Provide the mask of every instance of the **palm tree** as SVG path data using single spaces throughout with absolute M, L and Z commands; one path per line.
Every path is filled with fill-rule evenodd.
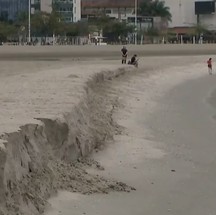
M 151 0 L 143 0 L 139 3 L 138 10 L 138 14 L 144 16 L 149 16 L 151 12 Z
M 157 0 L 151 1 L 153 0 L 143 0 L 140 4 L 138 13 L 143 16 L 159 16 L 164 19 L 168 21 L 171 21 L 172 16 L 170 12 L 170 8 L 166 6 L 164 1 Z

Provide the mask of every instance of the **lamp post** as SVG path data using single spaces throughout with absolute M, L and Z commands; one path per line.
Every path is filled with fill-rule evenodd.
M 138 0 L 135 0 L 135 45 L 137 45 L 137 3 L 138 5 L 137 1 Z
M 31 38 L 31 0 L 29 0 L 29 4 L 28 7 L 29 5 L 28 10 L 29 8 L 28 17 L 28 42 L 30 46 Z

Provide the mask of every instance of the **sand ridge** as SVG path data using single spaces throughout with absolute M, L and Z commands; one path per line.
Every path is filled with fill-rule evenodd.
M 74 167 L 74 161 L 89 154 L 94 148 L 98 148 L 103 143 L 112 139 L 112 135 L 121 131 L 121 128 L 113 121 L 112 114 L 118 104 L 118 100 L 121 95 L 121 90 L 119 87 L 119 94 L 112 93 L 112 79 L 118 78 L 120 86 L 124 74 L 127 69 L 131 70 L 131 67 L 125 67 L 119 70 L 119 62 L 115 62 L 112 66 L 109 64 L 105 65 L 101 64 L 97 65 L 91 63 L 86 65 L 79 63 L 79 65 L 73 65 L 63 62 L 57 69 L 53 68 L 38 72 L 31 72 L 31 73 L 20 71 L 19 74 L 13 73 L 9 76 L 5 73 L 1 73 L 2 78 L 0 87 L 2 94 L 0 98 L 1 109 L 0 110 L 1 121 L 4 122 L 0 127 L 1 138 L 7 141 L 2 147 L 0 152 L 1 162 L 0 194 L 1 198 L 0 201 L 11 214 L 19 212 L 19 214 L 37 214 L 43 212 L 48 197 L 59 188 L 69 189 L 70 174 L 65 174 L 70 168 L 80 177 L 75 177 L 74 183 L 71 190 L 73 191 L 81 177 L 86 173 L 83 169 Z M 110 190 L 120 190 L 127 191 L 133 188 L 125 184 L 88 175 L 83 182 L 86 186 L 81 189 L 76 190 L 80 192 L 106 192 Z M 197 63 L 197 59 L 193 58 L 181 60 L 175 58 L 146 58 L 141 61 L 141 67 L 146 68 L 142 71 L 148 71 L 149 68 L 156 68 L 159 70 L 167 67 L 171 62 L 177 66 L 183 63 Z M 59 187 L 65 179 L 65 186 Z M 25 67 L 25 61 L 19 64 Z M 22 70 L 31 70 L 31 66 Z M 36 60 L 32 65 L 38 65 Z M 133 69 L 131 75 L 136 75 Z M 62 160 L 68 162 L 62 165 Z M 64 171 L 59 175 L 54 173 Z M 109 87 L 105 88 L 108 82 Z M 148 78 L 148 72 L 145 77 Z M 84 185 L 81 183 L 80 188 Z M 89 183 L 93 183 L 90 187 Z M 33 184 L 36 186 L 28 186 Z
M 93 149 L 98 148 L 105 142 L 111 139 L 114 133 L 120 131 L 118 127 L 112 119 L 112 112 L 117 103 L 118 98 L 110 96 L 105 97 L 106 85 L 110 83 L 113 78 L 117 78 L 134 68 L 128 67 L 110 66 L 106 68 L 105 66 L 92 66 L 88 65 L 88 67 L 82 66 L 69 68 L 60 70 L 54 70 L 22 76 L 17 82 L 19 75 L 14 75 L 10 77 L 5 77 L 7 85 L 5 85 L 5 93 L 13 94 L 6 99 L 2 99 L 1 117 L 5 124 L 1 128 L 1 139 L 5 141 L 4 145 L 7 150 L 1 150 L 1 174 L 0 183 L 1 209 L 6 208 L 1 213 L 20 214 L 38 214 L 42 213 L 46 205 L 47 198 L 59 189 L 64 189 L 86 193 L 90 193 L 101 192 L 106 193 L 112 190 L 116 190 L 128 192 L 133 188 L 121 182 L 105 179 L 98 176 L 92 176 L 86 173 L 82 166 L 77 164 L 77 159 L 87 156 Z M 18 96 L 17 103 L 17 109 L 15 113 L 10 111 L 14 110 L 12 98 Z M 8 114 L 12 114 L 12 123 L 6 120 Z M 80 160 L 78 161 L 86 165 L 90 162 Z M 85 71 L 84 77 L 82 77 L 81 71 Z M 100 168 L 100 164 L 96 164 L 96 168 Z M 76 80 L 74 84 L 73 79 Z
M 184 171 L 179 171 L 176 165 L 171 165 L 175 162 L 176 157 L 170 163 L 166 164 L 167 147 L 165 151 L 166 142 L 162 143 L 154 138 L 145 120 L 148 117 L 154 116 L 154 111 L 161 108 L 166 101 L 158 103 L 158 99 L 162 97 L 175 86 L 190 80 L 195 80 L 205 76 L 209 77 L 205 66 L 202 62 L 202 57 L 198 57 L 188 59 L 184 57 L 159 58 L 155 57 L 146 59 L 143 67 L 133 73 L 123 76 L 119 79 L 113 80 L 111 89 L 109 90 L 110 94 L 114 94 L 119 96 L 120 104 L 119 108 L 115 110 L 114 119 L 124 128 L 122 132 L 114 137 L 114 143 L 108 145 L 105 150 L 98 153 L 94 153 L 93 157 L 98 160 L 105 167 L 105 171 L 100 171 L 88 169 L 88 171 L 95 174 L 99 174 L 108 178 L 113 177 L 135 187 L 136 191 L 128 194 L 122 193 L 111 193 L 108 195 L 99 194 L 90 196 L 81 195 L 68 192 L 60 192 L 58 196 L 49 200 L 53 207 L 46 214 L 55 215 L 59 214 L 70 215 L 72 210 L 74 214 L 87 214 L 91 215 L 100 214 L 148 214 L 168 214 L 174 212 L 168 210 L 173 207 L 166 200 L 172 201 L 173 192 L 165 196 L 164 193 L 172 187 L 174 191 L 177 188 L 171 184 L 177 180 L 176 175 L 180 178 L 184 175 Z M 173 136 L 172 127 L 166 127 L 162 120 L 157 132 L 159 133 L 164 129 L 167 135 Z M 178 149 L 170 154 L 174 156 L 179 152 Z M 170 114 L 168 112 L 163 112 L 164 117 Z M 157 124 L 158 118 L 151 119 Z M 172 149 L 172 141 L 168 150 Z M 161 162 L 165 158 L 165 164 Z M 155 205 L 155 198 L 157 203 Z M 163 184 L 166 185 L 165 189 Z

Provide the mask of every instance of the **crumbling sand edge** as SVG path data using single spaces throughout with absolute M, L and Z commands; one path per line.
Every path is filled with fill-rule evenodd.
M 45 200 L 55 193 L 58 188 L 58 179 L 56 179 L 56 161 L 63 161 L 67 163 L 75 161 L 79 158 L 89 155 L 93 149 L 104 143 L 112 137 L 118 126 L 113 122 L 112 115 L 113 110 L 117 102 L 116 98 L 110 97 L 104 94 L 104 84 L 131 70 L 131 68 L 125 67 L 112 71 L 102 71 L 96 74 L 91 78 L 87 82 L 85 86 L 85 93 L 77 106 L 73 107 L 70 113 L 65 113 L 63 117 L 55 120 L 47 119 L 38 119 L 44 124 L 30 124 L 22 126 L 18 132 L 10 133 L 0 137 L 5 141 L 0 148 L 0 214 L 24 214 L 28 215 L 32 214 L 36 215 L 42 213 L 46 204 Z

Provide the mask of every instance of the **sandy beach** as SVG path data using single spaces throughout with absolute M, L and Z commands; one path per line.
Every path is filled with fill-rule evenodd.
M 98 61 L 97 60 L 102 58 L 108 60 L 116 60 L 120 55 L 120 51 L 122 47 L 118 45 L 102 46 L 93 46 L 89 45 L 85 46 L 37 46 L 33 47 L 23 46 L 0 46 L 0 60 L 42 60 L 40 61 L 49 60 L 55 61 L 57 60 L 68 59 L 71 61 L 77 61 L 81 59 L 89 60 L 89 59 Z M 132 57 L 132 55 L 136 53 L 139 56 L 177 56 L 208 55 L 216 55 L 216 45 L 214 44 L 161 44 L 155 45 L 138 45 L 136 46 L 132 45 L 128 45 L 127 47 L 129 51 L 129 56 Z
M 115 136 L 115 141 L 101 152 L 96 153 L 92 156 L 103 165 L 106 171 L 96 171 L 91 168 L 87 171 L 96 174 L 101 174 L 106 177 L 120 180 L 136 188 L 136 191 L 127 194 L 114 192 L 108 195 L 95 194 L 91 197 L 65 191 L 59 192 L 58 196 L 50 200 L 51 207 L 46 214 L 48 215 L 71 214 L 106 215 L 110 214 L 121 215 L 137 214 L 136 215 L 148 214 L 152 215 L 159 214 L 165 215 L 170 214 L 188 214 L 192 215 L 213 214 L 216 208 L 214 203 L 215 195 L 214 179 L 215 175 L 215 155 L 214 157 L 216 135 L 214 130 L 216 123 L 213 119 L 215 115 L 215 108 L 209 103 L 215 104 L 215 76 L 210 76 L 204 72 L 205 67 L 198 63 L 187 64 L 184 58 L 177 58 L 185 66 L 176 66 L 170 65 L 164 68 L 157 68 L 153 71 L 139 72 L 134 76 L 124 80 L 123 84 L 119 86 L 118 80 L 113 87 L 116 93 L 121 91 L 121 101 L 124 107 L 115 113 L 118 123 L 124 127 L 125 131 L 120 135 Z M 166 58 L 174 62 L 176 58 Z M 154 59 L 162 64 L 161 59 Z M 199 61 L 202 57 L 192 59 Z
M 129 47 L 130 53 L 138 52 L 140 59 L 139 69 L 127 66 L 121 66 L 118 59 L 120 47 L 51 47 L 33 47 L 29 49 L 25 47 L 0 47 L 1 80 L 0 113 L 0 130 L 1 139 L 0 156 L 0 202 L 2 214 L 30 214 L 34 215 L 43 214 L 46 207 L 45 215 L 94 214 L 126 214 L 177 214 L 212 214 L 215 209 L 211 200 L 215 199 L 213 186 L 214 172 L 214 158 L 214 115 L 215 75 L 210 77 L 207 73 L 206 61 L 209 56 L 214 59 L 214 46 L 163 46 Z M 196 188 L 203 186 L 203 180 L 208 186 L 200 190 Z M 202 144 L 207 139 L 208 148 Z M 189 204 L 200 206 L 190 208 Z M 203 179 L 203 171 L 208 175 Z

